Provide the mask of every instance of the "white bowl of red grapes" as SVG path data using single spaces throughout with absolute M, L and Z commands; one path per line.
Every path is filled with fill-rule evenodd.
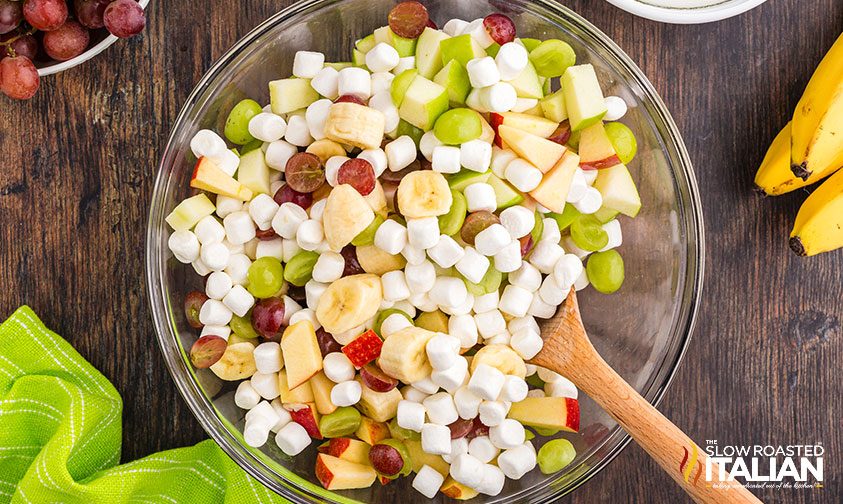
M 146 24 L 144 9 L 149 0 L 0 0 L 0 92 L 13 99 L 25 100 L 34 96 L 39 88 L 41 77 L 63 71 L 84 62 L 101 52 L 120 38 L 132 37 L 142 32 Z

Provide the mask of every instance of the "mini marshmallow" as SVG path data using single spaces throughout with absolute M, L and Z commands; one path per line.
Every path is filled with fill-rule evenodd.
M 441 370 L 434 370 L 431 374 L 431 380 L 449 393 L 454 393 L 458 388 L 464 384 L 468 375 L 468 361 L 462 357 L 457 357 L 454 364 L 449 368 Z
M 282 203 L 275 215 L 272 219 L 271 224 L 272 229 L 280 236 L 289 240 L 295 239 L 297 230 L 302 223 L 308 219 L 307 212 L 302 208 L 296 204 L 291 202 Z
M 213 243 L 208 245 L 203 245 L 200 249 L 200 260 L 212 271 L 219 271 L 224 269 L 227 265 L 231 253 L 224 243 Z
M 450 20 L 444 25 L 443 30 L 445 33 L 452 37 L 454 37 L 462 34 L 465 29 L 469 24 L 468 22 L 463 20 L 454 18 Z
M 478 330 L 479 334 L 485 338 L 492 337 L 505 331 L 506 329 L 506 322 L 499 310 L 495 309 L 487 312 L 476 314 L 474 317 Z
M 265 156 L 266 164 L 271 168 L 283 172 L 289 159 L 299 151 L 295 146 L 284 140 L 277 140 L 270 143 L 266 151 Z
M 396 221 L 391 219 L 386 219 L 378 228 L 375 234 L 374 241 L 374 245 L 380 249 L 390 254 L 394 255 L 400 253 L 407 243 L 408 239 L 407 228 Z
M 312 279 L 318 282 L 330 283 L 341 278 L 345 267 L 345 261 L 342 255 L 338 253 L 329 251 L 320 254 L 312 270 Z
M 416 146 L 412 138 L 407 135 L 403 135 L 394 140 L 386 145 L 384 149 L 387 157 L 389 170 L 393 172 L 397 172 L 410 165 L 416 158 Z
M 531 376 L 536 374 L 537 372 L 538 367 L 536 365 L 525 363 L 525 373 L 527 377 Z M 517 320 L 525 320 L 529 318 L 527 317 Z M 531 318 L 533 317 L 528 317 Z
M 493 212 L 497 209 L 496 196 L 495 192 L 492 186 L 486 183 L 473 183 L 465 188 L 464 193 L 467 201 L 468 211 L 473 212 L 484 210 Z
M 390 315 L 382 322 L 380 330 L 381 335 L 385 338 L 405 328 L 410 327 L 413 325 L 404 314 L 394 313 Z
M 269 401 L 260 401 L 258 404 L 245 413 L 244 419 L 247 424 L 251 423 L 258 425 L 264 425 L 267 430 L 276 424 L 279 419 L 279 415 Z
M 288 125 L 282 117 L 271 113 L 262 112 L 252 117 L 248 125 L 248 130 L 251 135 L 257 139 L 264 142 L 273 142 L 281 139 L 287 131 Z
M 505 171 L 505 178 L 517 188 L 521 191 L 526 192 L 532 191 L 541 183 L 543 175 L 541 171 L 526 160 L 517 158 L 508 164 Z
M 499 71 L 494 59 L 488 56 L 469 60 L 466 67 L 472 87 L 477 88 L 484 88 L 498 83 L 501 79 Z
M 495 223 L 488 227 L 476 235 L 475 240 L 475 247 L 478 252 L 486 256 L 492 256 L 499 252 L 512 241 L 508 231 L 500 224 Z
M 258 448 L 262 446 L 266 443 L 272 425 L 267 421 L 255 421 L 249 422 L 247 421 L 244 426 L 243 433 L 244 440 L 248 446 Z
M 168 242 L 168 246 L 176 259 L 183 263 L 188 264 L 194 261 L 199 257 L 200 251 L 200 244 L 195 234 L 188 230 L 179 230 L 170 235 Z
M 227 308 L 228 309 L 239 317 L 244 317 L 255 303 L 255 298 L 241 285 L 234 285 L 222 301 Z
M 195 272 L 200 276 L 205 276 L 209 274 L 212 270 L 206 266 L 200 257 L 195 260 L 191 264 Z
M 539 103 L 538 99 L 532 98 L 526 98 L 518 97 L 514 105 L 511 110 L 515 112 L 523 113 L 535 108 Z
M 595 213 L 600 209 L 603 203 L 602 195 L 598 190 L 593 187 L 589 187 L 582 198 L 577 202 L 572 205 L 581 213 L 586 215 Z
M 250 381 L 246 380 L 241 382 L 238 386 L 234 395 L 235 404 L 242 409 L 250 410 L 259 404 L 261 400 L 261 396 L 251 385 Z
M 278 379 L 278 375 L 276 372 L 270 373 L 255 372 L 250 380 L 253 388 L 266 400 L 272 400 L 280 395 Z
M 491 165 L 492 151 L 492 145 L 481 139 L 476 139 L 463 143 L 460 147 L 460 162 L 463 167 L 470 170 L 482 173 L 488 171 Z
M 395 48 L 384 42 L 380 42 L 365 55 L 366 66 L 373 72 L 388 72 L 397 66 L 400 58 L 398 53 Z
M 621 98 L 617 96 L 609 96 L 604 99 L 604 101 L 607 111 L 603 118 L 604 121 L 616 121 L 625 116 L 628 110 L 628 107 L 625 101 Z
M 482 114 L 490 112 L 490 110 L 486 107 L 481 98 L 481 93 L 482 89 L 473 88 L 469 93 L 465 101 L 466 106 Z
M 486 49 L 495 43 L 488 33 L 485 26 L 483 17 L 471 22 L 463 28 L 462 34 L 469 34 L 473 40 L 477 42 L 483 49 Z
M 504 290 L 500 299 L 499 308 L 501 312 L 516 317 L 525 317 L 532 302 L 533 292 L 518 286 L 512 285 L 507 285 Z
M 548 319 L 554 316 L 557 307 L 548 303 L 544 302 L 537 291 L 534 295 L 528 314 L 537 318 Z
M 553 270 L 553 277 L 560 290 L 567 293 L 571 288 L 582 273 L 583 269 L 583 263 L 575 254 L 565 254 L 556 263 Z
M 498 178 L 505 178 L 505 171 L 510 162 L 511 162 L 518 157 L 511 149 L 502 149 L 496 146 L 493 146 L 492 153 L 491 170 Z
M 229 250 L 230 254 L 234 255 L 235 254 L 241 254 L 245 252 L 245 244 L 235 244 L 230 242 L 230 241 L 226 239 L 222 242 Z
M 284 409 L 279 397 L 277 398 L 270 403 L 273 409 L 278 416 L 278 420 L 274 426 L 270 430 L 276 434 L 279 430 L 292 421 L 290 413 L 285 409 Z
M 549 369 L 542 367 L 538 367 L 537 372 L 540 379 L 545 382 L 552 382 L 556 381 L 561 378 L 561 375 Z
M 394 79 L 396 74 L 388 72 L 375 72 L 371 74 L 371 89 L 372 95 L 376 95 L 384 91 L 390 91 L 392 82 Z
M 263 230 L 270 229 L 272 221 L 279 209 L 279 205 L 274 201 L 273 197 L 266 194 L 259 194 L 250 201 L 248 212 L 255 223 Z M 243 234 L 249 235 L 244 230 Z M 233 243 L 238 243 L 230 238 Z M 226 218 L 231 219 L 231 215 Z M 246 243 L 244 241 L 239 243 Z
M 419 264 L 408 264 L 404 270 L 406 282 L 411 294 L 421 294 L 429 292 L 432 289 L 436 279 L 436 272 L 432 263 L 426 260 L 422 260 Z
M 501 80 L 510 81 L 518 77 L 526 67 L 529 61 L 529 55 L 526 49 L 520 44 L 513 42 L 509 42 L 501 46 L 495 58 L 495 62 L 499 72 Z
M 515 105 L 517 101 L 517 93 L 515 89 L 511 84 L 504 82 L 499 82 L 495 84 L 478 90 L 478 97 L 484 109 L 490 112 L 496 112 L 500 113 L 510 111 Z
M 431 130 L 424 133 L 419 142 L 419 150 L 426 159 L 432 162 L 433 156 L 433 152 L 436 147 L 444 145 L 436 136 L 433 130 Z
M 245 285 L 248 281 L 247 274 L 252 262 L 245 254 L 232 254 L 224 271 L 229 275 L 234 285 Z
M 500 220 L 502 225 L 509 231 L 510 235 L 513 239 L 518 239 L 530 233 L 535 226 L 535 212 L 523 206 L 517 205 L 504 209 L 500 214 Z
M 238 199 L 222 195 L 217 195 L 215 203 L 216 207 L 216 215 L 222 219 L 231 213 L 241 210 L 243 208 L 244 202 Z
M 338 93 L 340 96 L 345 95 L 354 95 L 363 100 L 368 100 L 371 96 L 371 78 L 369 73 L 365 69 L 354 67 L 347 67 L 339 71 L 338 78 Z
M 468 293 L 466 298 L 464 302 L 458 305 L 454 306 L 445 306 L 439 307 L 443 312 L 449 315 L 462 315 L 471 313 L 472 308 L 474 303 L 474 297 L 472 294 Z
M 325 174 L 327 183 L 333 187 L 338 185 L 337 179 L 339 168 L 351 158 L 344 156 L 331 156 L 325 164 Z
M 295 77 L 310 79 L 314 78 L 323 67 L 325 60 L 325 55 L 319 52 L 305 51 L 297 51 L 294 57 L 293 69 L 292 72 Z
M 314 202 L 308 210 L 310 218 L 321 222 L 327 202 L 327 198 Z
M 486 313 L 486 312 L 497 309 L 499 304 L 500 299 L 499 292 L 497 290 L 481 296 L 476 296 L 474 301 L 473 310 L 476 314 Z
M 229 326 L 207 326 L 203 326 L 200 337 L 211 335 L 212 336 L 218 336 L 228 341 L 231 334 L 231 330 Z
M 362 394 L 362 387 L 360 382 L 352 380 L 337 384 L 331 389 L 330 399 L 333 404 L 339 407 L 345 407 L 352 406 L 360 401 Z
M 476 325 L 471 315 L 454 315 L 449 318 L 448 331 L 450 335 L 459 339 L 461 348 L 469 348 L 473 346 L 477 343 L 478 335 Z
M 324 131 L 330 108 L 333 103 L 330 99 L 320 99 L 310 104 L 307 108 L 305 114 L 305 118 L 308 128 L 311 137 L 316 140 L 325 139 Z
M 506 450 L 498 456 L 497 462 L 499 467 L 506 477 L 515 480 L 519 479 L 536 467 L 536 452 L 528 442 L 517 447 Z
M 517 240 L 513 240 L 494 255 L 495 264 L 495 268 L 502 273 L 508 273 L 517 270 L 520 266 L 522 261 L 521 248 L 521 243 Z
M 483 475 L 485 464 L 467 453 L 458 456 L 452 463 L 450 467 L 449 473 L 452 478 L 458 482 L 471 488 L 475 488 L 479 486 L 483 479 Z
M 578 248 L 570 236 L 566 236 L 561 239 L 561 244 L 567 252 L 576 256 L 582 260 L 592 253 L 591 252 Z
M 408 239 L 410 244 L 421 249 L 428 249 L 436 245 L 440 238 L 439 224 L 437 217 L 427 217 L 423 218 L 408 219 L 407 226 Z
M 508 330 L 490 337 L 484 339 L 484 345 L 509 345 L 511 336 Z
M 566 198 L 566 202 L 573 204 L 579 202 L 585 195 L 589 186 L 586 180 L 583 169 L 577 168 L 574 173 Z
M 276 444 L 283 452 L 289 456 L 294 456 L 299 454 L 311 443 L 311 439 L 306 430 L 299 424 L 295 422 L 290 422 L 283 427 L 277 433 L 275 439 Z
M 430 422 L 436 424 L 446 426 L 454 422 L 459 418 L 453 398 L 448 392 L 440 392 L 428 397 L 423 401 L 423 405 L 426 410 Z
M 362 325 L 343 332 L 332 334 L 336 342 L 344 346 L 350 343 L 355 339 L 365 330 L 365 326 Z
M 310 129 L 306 118 L 301 115 L 294 115 L 289 118 L 286 132 L 284 137 L 286 141 L 295 146 L 302 147 L 308 147 L 314 140 L 310 132 Z
M 571 289 L 563 290 L 557 283 L 552 275 L 548 275 L 544 280 L 538 292 L 544 302 L 553 306 L 558 306 L 563 302 Z
M 283 366 L 283 360 L 279 343 L 274 342 L 265 342 L 257 346 L 254 351 L 254 358 L 257 371 L 261 373 L 277 373 Z
M 505 419 L 509 409 L 509 407 L 504 401 L 484 400 L 480 405 L 478 410 L 480 419 L 483 424 L 492 427 L 499 425 Z
M 439 145 L 433 148 L 431 158 L 432 169 L 440 173 L 449 174 L 459 173 L 461 167 L 460 162 L 460 148 L 452 146 Z
M 512 449 L 522 445 L 525 441 L 525 431 L 523 425 L 515 419 L 504 419 L 496 426 L 490 427 L 489 436 L 490 441 L 498 448 L 503 449 Z
M 433 287 L 428 294 L 431 300 L 442 306 L 458 306 L 465 302 L 468 294 L 465 284 L 461 279 L 452 277 L 438 277 L 434 283 Z
M 383 150 L 378 148 L 379 149 L 370 149 L 364 150 L 357 155 L 357 159 L 363 159 L 367 161 L 372 165 L 376 178 L 381 176 L 388 167 L 388 160 L 386 154 Z
M 391 131 L 396 129 L 400 121 L 399 112 L 393 102 L 390 91 L 384 91 L 373 95 L 369 101 L 368 106 L 383 113 L 385 117 L 385 131 Z
M 381 278 L 383 294 L 384 300 L 396 302 L 409 298 L 410 292 L 405 279 L 405 275 L 404 271 L 398 270 L 385 273 Z
M 210 299 L 221 300 L 231 290 L 233 283 L 229 275 L 221 271 L 216 271 L 209 275 L 206 281 L 205 293 Z
M 201 245 L 208 245 L 222 242 L 227 235 L 223 226 L 217 219 L 210 215 L 208 215 L 199 221 L 194 228 L 194 234 Z
M 426 352 L 429 361 L 434 370 L 445 370 L 454 366 L 459 356 L 460 344 L 459 340 L 455 337 L 439 333 L 429 340 L 426 345 Z
M 478 436 L 470 441 L 468 447 L 468 453 L 482 462 L 487 463 L 491 462 L 500 453 L 500 449 L 491 442 L 489 436 Z
M 468 454 L 468 440 L 465 436 L 460 438 L 454 439 L 451 440 L 451 453 L 446 455 L 442 455 L 442 459 L 447 463 L 451 463 L 458 457 L 463 454 Z
M 404 70 L 414 69 L 416 66 L 416 61 L 415 56 L 409 56 L 400 58 L 398 63 L 392 71 L 393 75 L 397 75 L 401 74 Z
M 427 292 L 422 294 L 415 294 L 410 297 L 408 301 L 410 301 L 412 305 L 422 312 L 432 312 L 438 310 L 438 304 L 432 301 Z
M 224 218 L 223 223 L 227 240 L 233 244 L 243 244 L 255 238 L 256 234 L 256 230 L 254 222 L 249 213 L 242 211 L 237 211 L 231 213 Z M 250 204 L 250 211 L 252 207 Z
M 324 233 L 322 223 L 316 220 L 308 219 L 301 223 L 296 234 L 296 242 L 301 249 L 309 251 L 313 251 L 317 249 L 324 239 Z
M 511 375 L 507 375 L 504 382 L 499 399 L 503 401 L 512 403 L 524 400 L 527 396 L 528 390 L 528 386 L 525 380 L 517 376 Z
M 494 401 L 499 395 L 504 383 L 505 377 L 503 373 L 499 370 L 486 364 L 480 363 L 475 369 L 468 383 L 468 390 L 486 401 Z M 492 425 L 484 421 L 484 425 Z
M 483 278 L 489 268 L 491 263 L 488 258 L 478 253 L 474 248 L 469 246 L 465 248 L 463 257 L 457 262 L 455 266 L 457 270 L 461 274 L 468 280 L 474 283 L 479 283 Z
M 564 249 L 555 242 L 547 240 L 541 240 L 534 248 L 529 257 L 529 262 L 539 270 L 543 274 L 551 274 L 556 263 L 564 254 Z
M 522 359 L 527 360 L 531 359 L 536 356 L 543 347 L 543 341 L 538 332 L 529 327 L 523 327 L 513 333 L 510 341 L 510 345 Z
M 290 297 L 284 294 L 283 298 L 284 308 L 285 308 L 283 321 L 284 325 L 290 325 L 290 321 L 293 315 L 298 312 L 302 310 L 302 307 L 294 300 Z
M 508 330 L 513 334 L 519 330 L 526 327 L 533 329 L 536 333 L 540 333 L 540 328 L 534 317 L 528 315 L 524 317 L 515 318 L 509 321 L 507 325 Z M 528 372 L 527 375 L 533 374 L 535 371 L 534 369 L 533 372 Z
M 414 306 L 407 300 L 401 300 L 393 304 L 393 308 L 402 311 L 412 318 L 416 317 L 416 310 Z
M 600 249 L 601 252 L 616 248 L 622 245 L 623 240 L 620 222 L 615 219 L 607 223 L 602 225 L 602 229 L 607 233 L 609 239 L 606 246 Z
M 564 397 L 577 399 L 578 395 L 578 391 L 575 385 L 570 380 L 558 375 L 556 379 L 545 383 L 544 390 L 546 396 L 557 397 Z
M 353 380 L 356 372 L 354 366 L 345 354 L 341 352 L 331 352 L 324 357 L 323 362 L 323 370 L 326 376 L 332 381 L 336 383 L 340 383 Z
M 482 402 L 482 398 L 470 390 L 469 390 L 467 386 L 461 386 L 456 391 L 454 395 L 454 401 L 459 414 L 460 418 L 468 420 L 474 419 L 478 414 L 479 410 L 479 406 Z
M 425 423 L 421 430 L 421 438 L 422 448 L 424 452 L 433 455 L 446 455 L 451 453 L 451 440 L 450 429 L 445 425 L 440 425 L 432 423 Z
M 532 389 L 528 391 L 528 393 L 527 397 L 538 397 L 538 398 L 542 397 L 546 397 L 546 395 L 544 391 L 540 389 Z
M 327 288 L 327 284 L 310 280 L 305 284 L 306 304 L 309 308 L 315 310 L 322 295 Z
M 417 403 L 421 403 L 429 394 L 427 394 L 416 388 L 412 386 L 406 386 L 401 390 L 404 400 Z
M 427 250 L 428 256 L 437 264 L 443 268 L 449 268 L 455 265 L 464 255 L 464 250 L 452 237 L 445 235 L 440 235 L 440 241 L 434 246 Z
M 439 386 L 436 384 L 428 377 L 413 383 L 411 385 L 415 388 L 429 395 L 436 394 L 439 390 Z
M 584 170 L 583 173 L 585 179 L 587 184 L 590 186 L 592 186 L 596 180 L 597 177 L 599 173 L 599 170 Z
M 190 142 L 190 149 L 197 158 L 206 157 L 212 158 L 221 155 L 227 148 L 225 140 L 220 137 L 216 132 L 208 129 L 203 129 L 194 134 Z
M 480 484 L 476 488 L 477 491 L 483 494 L 491 496 L 497 496 L 502 490 L 505 483 L 505 476 L 501 470 L 497 466 L 490 464 L 485 464 L 483 470 L 483 477 Z
M 331 100 L 335 100 L 338 96 L 338 71 L 331 67 L 324 67 L 315 74 L 310 83 L 312 88 L 318 92 L 322 96 Z
M 427 257 L 424 249 L 414 246 L 409 243 L 407 243 L 401 251 L 401 255 L 406 259 L 408 265 L 418 265 L 425 261 Z M 437 236 L 437 242 L 438 240 L 438 234 Z
M 239 155 L 232 150 L 226 149 L 219 155 L 211 158 L 218 168 L 229 176 L 233 176 L 239 167 L 240 159 Z
M 423 465 L 414 478 L 412 482 L 412 487 L 427 498 L 433 499 L 438 492 L 444 481 L 444 477 L 438 471 L 427 465 Z

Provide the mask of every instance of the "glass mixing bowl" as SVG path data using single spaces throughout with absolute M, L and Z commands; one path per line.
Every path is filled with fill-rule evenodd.
M 607 297 L 588 289 L 580 297 L 585 324 L 600 354 L 649 401 L 656 405 L 671 380 L 687 346 L 692 330 L 701 287 L 703 263 L 703 230 L 700 204 L 690 160 L 676 127 L 662 101 L 640 70 L 608 37 L 572 11 L 551 0 L 425 0 L 432 17 L 440 26 L 450 18 L 473 19 L 501 10 L 513 18 L 522 37 L 561 38 L 573 44 L 581 61 L 594 64 L 607 95 L 620 95 L 632 106 L 624 121 L 636 132 L 640 152 L 630 167 L 643 199 L 643 208 L 636 220 L 624 219 L 624 243 L 621 248 L 626 264 L 626 282 L 618 293 Z M 329 61 L 348 61 L 354 41 L 384 24 L 395 0 L 313 0 L 296 3 L 261 24 L 231 49 L 206 74 L 193 91 L 176 120 L 158 172 L 151 205 L 146 248 L 146 271 L 152 310 L 163 355 L 179 389 L 205 430 L 237 463 L 265 485 L 294 502 L 428 502 L 410 487 L 410 478 L 367 489 L 334 493 L 323 490 L 314 476 L 315 444 L 297 458 L 286 457 L 271 441 L 261 449 L 248 448 L 241 436 L 244 412 L 234 405 L 232 384 L 220 382 L 209 370 L 193 370 L 186 353 L 198 335 L 186 323 L 182 308 L 185 292 L 202 287 L 202 279 L 189 267 L 176 262 L 168 250 L 165 216 L 180 200 L 192 193 L 189 184 L 194 162 L 188 142 L 197 129 L 212 128 L 220 131 L 231 107 L 246 96 L 268 102 L 267 81 L 289 76 L 295 51 L 307 49 L 325 52 Z M 475 502 L 555 502 L 604 468 L 630 439 L 590 398 L 581 397 L 581 433 L 568 436 L 577 448 L 578 457 L 560 473 L 544 476 L 537 469 L 518 481 L 508 481 L 501 495 L 491 498 L 476 497 Z

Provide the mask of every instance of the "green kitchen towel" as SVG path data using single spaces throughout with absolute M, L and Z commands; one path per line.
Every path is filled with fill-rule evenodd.
M 286 502 L 244 472 L 211 439 L 191 447 L 164 451 L 124 465 L 118 465 L 121 451 L 121 398 L 111 383 L 78 354 L 65 340 L 46 328 L 30 308 L 21 306 L 0 328 L 0 502 L 29 503 L 203 503 Z

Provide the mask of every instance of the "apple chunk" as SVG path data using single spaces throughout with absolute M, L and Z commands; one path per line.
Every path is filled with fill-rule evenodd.
M 611 210 L 617 211 L 631 217 L 635 217 L 641 209 L 641 200 L 636 186 L 626 166 L 621 163 L 609 168 L 599 170 L 594 186 L 603 195 L 603 206 Z
M 545 174 L 552 168 L 553 168 L 566 151 L 565 147 L 547 139 L 507 125 L 504 123 L 498 126 L 498 133 L 503 141 L 507 145 L 522 158 L 528 161 Z
M 559 213 L 564 212 L 566 201 L 574 175 L 579 165 L 579 156 L 568 150 L 560 161 L 552 170 L 545 174 L 539 185 L 529 194 L 539 203 L 554 212 Z
M 313 403 L 300 403 L 298 404 L 292 404 L 284 405 L 284 407 L 290 414 L 292 420 L 302 426 L 307 432 L 310 437 L 321 440 L 323 437 L 319 429 L 320 416 L 317 412 Z
M 370 445 L 373 445 L 382 440 L 390 437 L 390 432 L 386 423 L 376 421 L 364 415 L 361 419 L 361 425 L 355 433 L 356 437 Z
M 307 381 L 322 369 L 323 361 L 317 338 L 312 324 L 307 319 L 285 328 L 280 344 L 287 374 L 288 388 L 294 389 Z
M 317 411 L 322 415 L 327 415 L 333 413 L 337 408 L 330 399 L 330 394 L 332 389 L 335 384 L 328 379 L 324 372 L 320 371 L 307 382 L 298 388 L 306 386 L 312 390 L 312 397 L 311 401 L 315 403 Z
M 418 74 L 407 89 L 403 100 L 399 108 L 399 114 L 402 119 L 416 127 L 426 131 L 431 129 L 439 116 L 449 109 L 449 96 L 446 88 Z
M 184 200 L 175 207 L 175 209 L 164 219 L 175 231 L 192 229 L 202 218 L 212 214 L 216 210 L 215 206 L 205 194 L 199 194 Z
M 501 124 L 515 128 L 544 138 L 548 138 L 554 133 L 558 126 L 558 122 L 524 113 L 506 112 L 500 114 L 502 118 Z
M 330 490 L 341 490 L 366 488 L 372 485 L 377 477 L 376 471 L 370 466 L 352 462 L 335 457 L 322 453 L 317 456 L 315 472 L 316 476 L 325 489 Z
M 479 492 L 456 481 L 452 477 L 448 476 L 439 490 L 446 496 L 458 500 L 470 500 L 478 495 Z
M 579 429 L 580 418 L 579 405 L 577 399 L 557 397 L 529 397 L 521 401 L 513 404 L 507 417 L 517 420 L 526 426 L 575 432 Z
M 253 192 L 229 175 L 221 170 L 214 162 L 205 157 L 201 157 L 197 162 L 190 182 L 190 186 L 197 189 L 205 190 L 212 193 L 246 201 L 252 200 Z
M 369 461 L 368 457 L 370 448 L 368 444 L 362 441 L 350 438 L 334 438 L 319 447 L 318 451 L 325 454 L 355 463 L 365 465 L 369 465 Z
M 583 169 L 599 169 L 608 168 L 621 162 L 617 155 L 613 145 L 605 130 L 602 120 L 598 122 L 582 131 L 578 148 L 578 153 L 580 156 L 580 163 Z
M 314 393 L 310 382 L 305 382 L 292 389 L 288 387 L 287 370 L 283 369 L 278 374 L 279 396 L 282 404 L 297 403 L 307 403 L 314 402 Z
M 372 330 L 368 330 L 357 337 L 342 348 L 342 351 L 355 367 L 359 369 L 371 362 L 380 356 L 383 342 L 379 336 Z

